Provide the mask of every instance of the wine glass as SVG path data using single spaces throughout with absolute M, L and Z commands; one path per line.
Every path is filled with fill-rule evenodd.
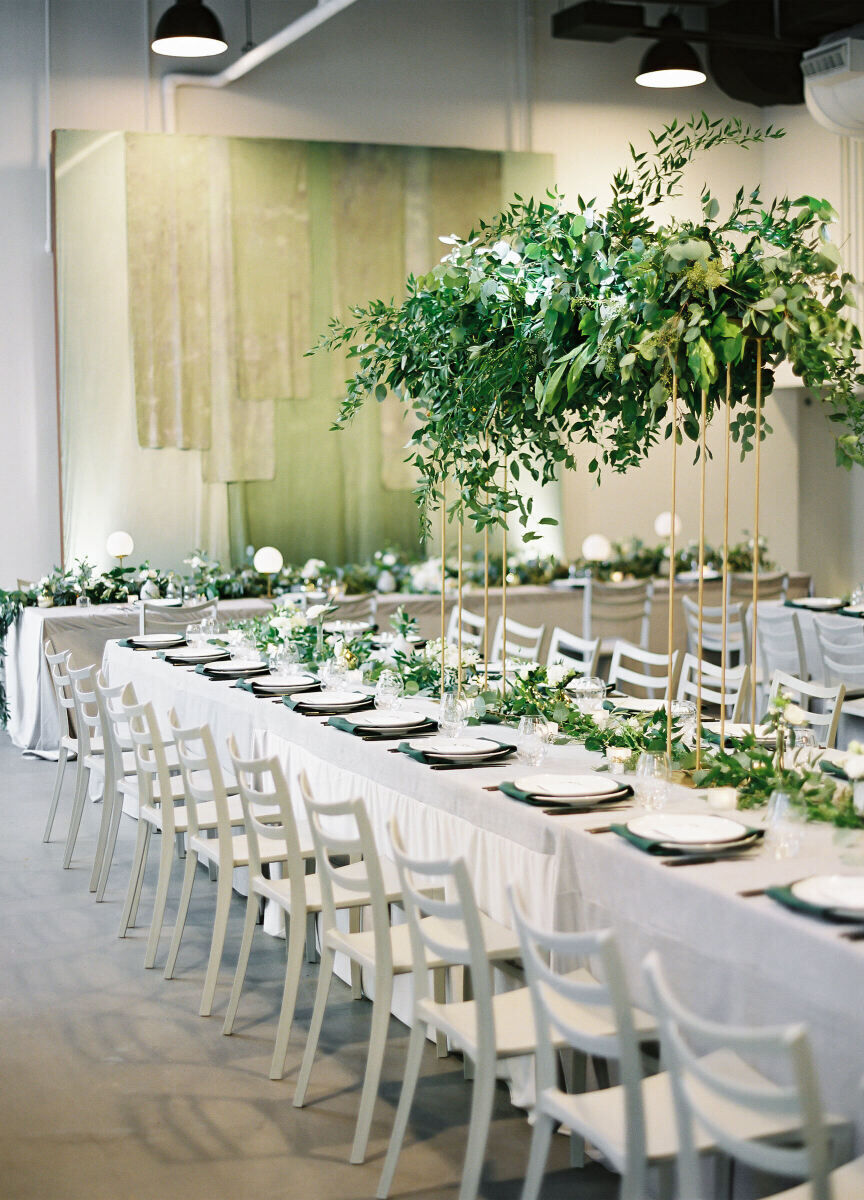
M 206 641 L 204 633 L 203 623 L 190 623 L 186 628 L 186 638 L 187 644 L 191 647 L 197 647 L 202 645 Z
M 597 712 L 602 709 L 606 694 L 606 683 L 598 677 L 583 676 L 575 679 L 568 685 L 568 690 L 574 698 L 579 713 L 586 714 Z
M 641 803 L 649 811 L 657 811 L 664 808 L 668 794 L 668 784 L 670 772 L 668 758 L 665 752 L 655 751 L 643 751 L 639 757 L 636 768 L 634 786 Z
M 387 711 L 394 710 L 400 707 L 404 691 L 402 680 L 396 672 L 385 669 L 380 675 L 376 685 L 374 702 L 376 709 Z
M 805 815 L 800 806 L 794 804 L 789 793 L 777 790 L 770 794 L 767 811 L 764 844 L 769 853 L 776 859 L 782 859 L 794 857 L 800 853 Z
M 468 716 L 466 703 L 454 693 L 446 693 L 442 698 L 439 705 L 439 727 L 444 737 L 456 739 L 465 731 Z
M 546 739 L 547 723 L 543 717 L 525 716 L 520 719 L 518 730 L 517 755 L 518 760 L 526 765 L 538 767 L 545 757 L 548 748 L 548 744 Z

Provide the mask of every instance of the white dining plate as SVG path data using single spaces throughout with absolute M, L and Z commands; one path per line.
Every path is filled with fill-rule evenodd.
M 317 682 L 316 677 L 308 673 L 298 673 L 293 675 L 284 674 L 278 675 L 271 674 L 266 678 L 256 681 L 256 687 L 263 689 L 273 688 L 279 690 L 292 686 L 305 687 Z
M 833 609 L 842 607 L 842 599 L 839 597 L 800 597 L 791 602 L 796 606 L 816 610 L 829 609 Z
M 751 732 L 751 727 L 749 723 L 725 722 L 725 737 L 742 738 Z M 769 744 L 776 742 L 776 734 L 770 727 L 763 725 L 756 725 L 754 733 L 757 742 Z M 720 721 L 710 721 L 703 724 L 703 728 L 719 736 L 721 731 Z
M 236 659 L 223 663 L 215 663 L 208 669 L 212 672 L 217 673 L 226 673 L 253 671 L 268 671 L 267 665 L 260 660 L 245 660 Z
M 571 798 L 602 796 L 622 790 L 622 785 L 614 780 L 591 774 L 569 775 L 553 775 L 546 774 L 527 777 L 523 777 L 514 781 L 516 787 L 529 794 L 554 797 Z
M 197 662 L 205 662 L 226 657 L 227 651 L 218 647 L 189 646 L 177 647 L 170 655 L 171 659 L 190 660 Z
M 418 744 L 425 753 L 435 756 L 475 758 L 482 758 L 499 753 L 503 750 L 499 743 L 486 738 L 452 739 L 441 737 L 433 737 Z
M 627 828 L 637 836 L 674 845 L 689 846 L 708 846 L 739 842 L 752 836 L 745 825 L 730 818 L 708 814 L 690 814 L 660 813 L 641 816 L 627 822 Z
M 182 607 L 183 601 L 178 598 L 147 598 L 145 602 L 147 603 L 148 607 L 168 607 L 173 608 Z M 139 596 L 132 600 L 133 605 L 140 605 L 141 601 Z
M 824 875 L 805 878 L 791 885 L 790 891 L 798 898 L 808 903 L 858 915 L 864 915 L 864 875 Z
M 327 709 L 334 710 L 351 708 L 369 702 L 368 694 L 360 692 L 337 691 L 333 690 L 307 697 L 303 703 L 317 709 Z
M 394 729 L 409 729 L 418 725 L 425 724 L 429 719 L 426 715 L 419 712 L 410 710 L 400 711 L 376 711 L 363 715 L 362 724 L 371 728 Z
M 173 635 L 164 634 L 150 634 L 138 635 L 128 638 L 131 644 L 138 646 L 156 649 L 160 649 L 173 647 L 185 642 L 185 633 Z

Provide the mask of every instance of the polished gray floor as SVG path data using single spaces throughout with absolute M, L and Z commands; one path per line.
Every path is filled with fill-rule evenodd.
M 366 1165 L 347 1164 L 365 1055 L 370 1006 L 335 982 L 306 1110 L 292 1108 L 294 1080 L 311 1011 L 316 968 L 307 966 L 284 1081 L 266 1079 L 283 976 L 284 943 L 258 933 L 235 1035 L 223 1038 L 221 1026 L 243 909 L 236 902 L 214 1017 L 196 1016 L 212 917 L 213 890 L 203 871 L 197 882 L 176 980 L 142 968 L 145 932 L 140 928 L 121 941 L 115 933 L 131 857 L 134 823 L 124 820 L 115 867 L 104 904 L 96 904 L 86 888 L 100 809 L 88 804 L 72 869 L 60 866 L 74 769 L 69 768 L 53 842 L 41 841 L 56 765 L 22 757 L 0 733 L 0 1196 L 5 1200 L 236 1200 L 271 1195 L 339 1200 L 374 1196 L 398 1095 L 408 1030 L 394 1019 Z M 471 1096 L 457 1056 L 438 1062 L 430 1044 L 393 1194 L 423 1200 L 447 1200 L 457 1193 Z M 528 1124 L 499 1085 L 482 1195 L 497 1200 L 518 1198 L 531 1137 Z M 613 1177 L 598 1166 L 572 1172 L 565 1138 L 556 1138 L 543 1197 L 608 1200 L 618 1192 Z M 141 917 L 148 919 L 156 871 L 151 867 L 144 889 Z M 177 899 L 178 870 L 169 904 Z

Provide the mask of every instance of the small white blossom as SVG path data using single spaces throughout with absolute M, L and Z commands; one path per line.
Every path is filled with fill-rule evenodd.
M 561 663 L 551 664 L 547 669 L 547 679 L 550 685 L 555 686 L 559 686 L 570 673 L 572 669 L 566 665 Z
M 855 755 L 846 760 L 844 767 L 845 772 L 850 780 L 855 780 L 864 779 L 864 755 Z
M 317 604 L 309 607 L 306 611 L 306 617 L 307 623 L 313 623 L 323 616 L 326 611 L 328 606 L 323 604 Z
M 308 581 L 316 579 L 326 567 L 325 561 L 317 558 L 310 558 L 304 565 L 301 570 L 301 575 L 303 579 Z

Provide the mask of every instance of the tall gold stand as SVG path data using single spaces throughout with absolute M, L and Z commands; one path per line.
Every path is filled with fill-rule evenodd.
M 458 530 L 458 571 L 457 590 L 458 626 L 457 649 L 458 658 L 457 671 L 457 695 L 460 699 L 462 695 L 462 634 L 463 594 L 463 517 L 460 511 Z
M 440 691 L 442 698 L 445 692 L 446 636 L 446 598 L 445 594 L 446 582 L 446 482 L 442 478 L 441 501 L 441 601 L 440 612 L 441 634 L 441 666 Z
M 699 539 L 699 556 L 697 658 L 696 740 L 696 770 L 701 769 L 702 705 L 703 622 L 704 610 L 705 527 L 706 487 L 707 435 L 707 392 L 703 388 L 701 396 L 700 433 L 700 453 L 701 459 L 700 488 Z
M 759 568 L 760 551 L 759 542 L 760 486 L 761 462 L 762 387 L 762 338 L 756 339 L 756 403 L 755 426 L 755 486 L 754 499 L 753 566 L 751 622 L 751 710 L 750 715 L 751 731 L 755 730 L 756 716 L 756 708 L 758 649 L 757 640 Z
M 507 537 L 508 533 L 507 524 L 508 515 L 506 510 L 504 516 L 505 523 L 502 530 L 502 626 L 503 630 L 502 649 L 502 672 L 501 693 L 503 698 L 506 692 L 507 640 Z M 504 491 L 506 500 L 509 484 L 509 467 L 505 458 L 504 471 Z
M 728 595 L 729 585 L 728 574 L 730 468 L 731 436 L 731 364 L 728 364 L 726 374 L 725 419 L 725 464 L 724 487 L 723 543 L 721 616 L 722 626 L 721 671 L 721 694 L 725 701 L 726 689 L 726 680 L 728 621 Z M 720 747 L 722 753 L 725 749 L 726 704 L 721 702 L 720 717 Z
M 671 663 L 674 650 L 674 612 L 676 515 L 677 499 L 677 458 L 678 410 L 677 375 L 673 373 L 672 386 L 672 480 L 669 579 L 668 612 L 668 655 L 669 659 L 666 704 L 667 744 L 667 753 L 671 765 L 672 742 L 672 676 Z

